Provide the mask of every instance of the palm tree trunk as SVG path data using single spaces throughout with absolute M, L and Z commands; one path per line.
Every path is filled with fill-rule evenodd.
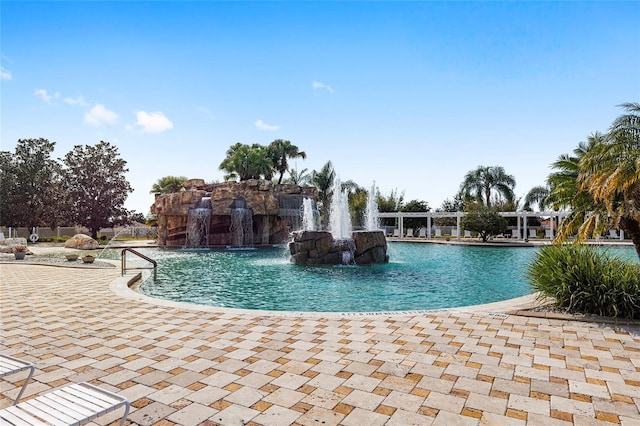
M 624 216 L 620 218 L 619 227 L 630 237 L 634 245 L 637 254 L 640 259 L 640 223 L 636 219 Z

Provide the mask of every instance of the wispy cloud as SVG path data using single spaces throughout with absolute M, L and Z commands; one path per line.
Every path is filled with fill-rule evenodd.
M 85 123 L 95 126 L 99 126 L 105 124 L 115 124 L 118 120 L 118 115 L 112 111 L 108 110 L 103 104 L 97 104 L 89 110 L 85 115 L 84 119 Z
M 67 97 L 64 100 L 64 102 L 71 105 L 87 106 L 91 105 L 89 103 L 85 101 L 82 95 L 79 96 L 75 98 Z
M 148 113 L 144 111 L 139 111 L 136 113 L 137 119 L 136 124 L 142 127 L 144 132 L 159 133 L 169 129 L 173 129 L 173 123 L 161 112 L 154 112 Z
M 263 120 L 259 119 L 254 123 L 256 127 L 261 130 L 272 131 L 278 130 L 281 127 L 277 125 L 270 125 L 266 123 Z
M 51 103 L 52 100 L 60 97 L 60 94 L 57 92 L 53 94 L 49 94 L 46 89 L 36 89 L 33 94 L 35 96 L 39 97 L 44 101 L 47 103 Z
M 211 120 L 215 120 L 216 117 L 215 116 L 213 112 L 209 108 L 205 107 L 199 107 L 198 110 L 204 114 Z
M 7 70 L 2 67 L 0 67 L 0 80 L 10 80 L 12 79 L 12 75 L 10 71 Z
M 312 87 L 314 90 L 315 91 L 325 90 L 331 93 L 334 93 L 334 89 L 332 87 L 321 82 L 316 81 L 312 81 Z

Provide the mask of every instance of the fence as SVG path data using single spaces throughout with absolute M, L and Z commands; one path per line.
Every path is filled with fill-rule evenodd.
M 143 238 L 155 239 L 157 232 L 157 228 L 153 227 L 117 227 L 113 228 L 103 228 L 98 233 L 99 237 L 103 235 L 108 239 L 116 237 Z M 86 228 L 78 226 L 74 227 L 58 227 L 54 229 L 46 227 L 36 227 L 35 232 L 39 238 L 43 238 L 62 237 L 66 236 L 70 237 L 76 234 L 85 234 L 90 235 L 90 231 Z M 7 237 L 21 237 L 29 239 L 34 232 L 34 229 L 23 227 L 14 228 L 0 227 L 0 231 Z

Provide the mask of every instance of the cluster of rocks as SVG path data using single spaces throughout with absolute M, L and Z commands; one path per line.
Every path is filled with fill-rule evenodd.
M 353 232 L 352 239 L 342 240 L 334 240 L 332 234 L 327 231 L 301 231 L 295 233 L 293 241 L 289 243 L 289 247 L 291 255 L 291 261 L 297 265 L 328 265 L 351 264 L 363 265 L 384 263 L 388 263 L 387 246 L 386 239 L 382 231 L 363 231 Z

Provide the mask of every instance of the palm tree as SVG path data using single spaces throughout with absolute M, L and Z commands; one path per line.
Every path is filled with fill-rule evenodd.
M 162 194 L 178 192 L 182 190 L 184 183 L 187 179 L 187 177 L 181 176 L 166 176 L 159 179 L 154 183 L 150 192 L 152 194 Z
M 523 209 L 529 211 L 530 211 L 533 204 L 537 205 L 539 210 L 545 210 L 548 205 L 548 197 L 550 193 L 550 189 L 548 185 L 546 186 L 536 186 L 531 189 L 525 196 Z
M 304 185 L 308 183 L 311 177 L 307 172 L 309 169 L 305 168 L 299 171 L 297 168 L 292 168 L 288 170 L 290 177 L 284 180 L 283 182 L 298 185 Z
M 588 153 L 593 150 L 596 145 L 602 142 L 605 136 L 597 131 L 588 137 L 587 142 L 580 142 L 573 152 L 573 156 L 566 154 L 561 155 L 551 166 L 557 171 L 550 174 L 547 180 L 550 188 L 550 192 L 547 200 L 556 210 L 567 209 L 571 210 L 567 217 L 560 223 L 558 230 L 558 241 L 563 241 L 571 235 L 577 235 L 578 240 L 584 240 L 594 232 L 599 233 L 603 231 L 607 221 L 607 215 L 602 206 L 595 202 L 592 195 L 587 191 L 581 188 L 578 180 L 583 160 Z
M 640 258 L 640 103 L 626 103 L 621 105 L 628 113 L 617 118 L 610 127 L 609 132 L 581 161 L 578 181 L 582 189 L 588 191 L 597 203 L 604 203 L 607 213 L 611 216 L 611 225 L 620 227 L 631 239 Z
M 329 161 L 318 171 L 312 171 L 310 183 L 318 189 L 318 195 L 321 206 L 323 227 L 326 228 L 329 213 L 331 193 L 331 190 L 333 186 L 336 174 L 331 161 Z
M 275 170 L 280 173 L 278 184 L 281 184 L 284 174 L 288 168 L 287 158 L 298 158 L 306 159 L 306 154 L 304 151 L 300 151 L 298 147 L 294 145 L 288 140 L 276 139 L 267 148 L 270 157 L 273 163 Z
M 226 153 L 226 157 L 220 164 L 219 169 L 226 171 L 228 173 L 223 177 L 227 180 L 238 178 L 241 180 L 254 179 L 260 179 L 263 175 L 266 180 L 271 180 L 273 175 L 273 164 L 265 147 L 258 144 L 248 145 L 240 143 L 236 143 L 229 148 Z
M 497 166 L 479 166 L 474 170 L 470 171 L 466 174 L 463 182 L 461 185 L 460 191 L 465 198 L 473 199 L 489 208 L 491 207 L 492 197 L 492 190 L 496 191 L 505 198 L 507 202 L 513 202 L 515 197 L 513 189 L 516 183 L 514 177 L 506 173 L 503 167 Z

